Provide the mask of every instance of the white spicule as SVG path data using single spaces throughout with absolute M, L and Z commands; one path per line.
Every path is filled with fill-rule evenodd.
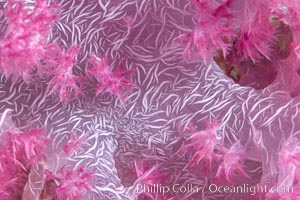
M 111 67 L 115 67 L 122 62 L 127 68 L 135 70 L 132 80 L 137 86 L 131 91 L 124 105 L 108 94 L 96 96 L 91 94 L 69 103 L 60 103 L 57 96 L 48 94 L 49 89 L 45 83 L 27 85 L 19 79 L 14 85 L 2 75 L 0 85 L 0 107 L 2 112 L 8 108 L 12 110 L 12 119 L 19 129 L 45 127 L 50 137 L 54 139 L 53 150 L 57 149 L 65 143 L 71 132 L 75 131 L 89 136 L 88 143 L 84 144 L 84 148 L 68 162 L 70 166 L 86 165 L 89 170 L 96 170 L 96 186 L 93 192 L 88 195 L 90 199 L 117 200 L 131 199 L 133 192 L 132 185 L 137 177 L 131 174 L 136 161 L 149 160 L 160 164 L 161 169 L 171 176 L 170 181 L 179 182 L 190 181 L 202 185 L 206 183 L 205 177 L 194 172 L 182 170 L 188 160 L 175 158 L 173 155 L 181 144 L 179 125 L 185 127 L 192 123 L 200 130 L 206 120 L 217 118 L 220 126 L 220 136 L 228 147 L 239 139 L 244 145 L 248 143 L 247 150 L 249 159 L 256 160 L 266 173 L 270 167 L 267 163 L 275 160 L 281 140 L 298 131 L 300 126 L 296 123 L 299 119 L 298 113 L 299 105 L 295 99 L 290 99 L 284 92 L 278 91 L 276 82 L 264 90 L 258 91 L 235 84 L 228 78 L 213 64 L 205 65 L 198 61 L 184 61 L 182 54 L 184 47 L 177 43 L 176 38 L 193 28 L 192 18 L 195 11 L 189 1 L 173 0 L 160 1 L 156 0 L 95 1 L 67 0 L 61 2 L 62 13 L 52 32 L 51 38 L 64 47 L 69 47 L 74 44 L 80 45 L 81 50 L 80 61 L 76 66 L 76 73 L 81 74 L 86 66 L 90 53 L 106 56 Z M 219 195 L 203 194 L 203 196 L 180 197 L 182 199 L 225 199 Z M 261 139 L 261 148 L 254 148 L 249 141 L 254 131 Z M 129 24 L 124 19 L 132 20 Z M 270 177 L 268 173 L 263 177 Z

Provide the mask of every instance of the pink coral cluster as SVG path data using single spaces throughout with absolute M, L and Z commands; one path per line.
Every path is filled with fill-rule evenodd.
M 217 139 L 216 130 L 216 120 L 215 122 L 207 124 L 207 128 L 205 130 L 201 131 L 197 131 L 194 127 L 190 126 L 188 132 L 190 135 L 187 139 L 187 143 L 186 143 L 180 148 L 179 152 L 181 156 L 188 154 L 193 151 L 193 154 L 187 166 L 193 167 L 196 166 L 202 161 L 204 169 L 203 171 L 210 171 L 212 167 L 212 164 L 213 160 L 218 159 L 218 154 L 216 153 L 216 149 L 223 146 L 220 146 L 220 140 Z
M 54 186 L 54 192 L 52 191 L 45 192 L 44 191 L 42 200 L 50 199 L 56 197 L 62 200 L 66 199 L 79 200 L 83 199 L 84 197 L 85 192 L 92 190 L 92 188 L 91 184 L 93 181 L 93 172 L 86 172 L 86 170 L 82 167 L 79 168 L 75 170 L 71 169 L 72 170 L 66 170 L 65 167 L 61 167 L 57 175 L 52 175 L 54 174 L 48 171 L 46 177 L 45 182 L 52 183 L 56 182 L 56 186 Z
M 5 16 L 7 20 L 8 27 L 4 36 L 0 41 L 0 67 L 7 77 L 13 77 L 15 80 L 21 76 L 25 81 L 29 81 L 30 75 L 35 70 L 43 67 L 41 61 L 47 56 L 48 42 L 48 36 L 54 23 L 58 17 L 57 4 L 47 5 L 47 1 L 43 0 L 37 0 L 34 6 L 24 2 L 25 1 L 12 0 L 7 1 Z
M 34 198 L 49 199 L 56 197 L 61 200 L 68 199 L 80 199 L 85 192 L 92 189 L 93 176 L 93 172 L 88 172 L 82 167 L 76 170 L 67 170 L 63 165 L 58 172 L 47 170 L 47 163 L 49 155 L 48 145 L 50 141 L 47 137 L 45 137 L 42 129 L 37 129 L 23 132 L 17 132 L 7 131 L 3 132 L 1 136 L 0 151 L 1 155 L 0 160 L 0 198 L 4 200 L 13 199 L 30 199 Z
M 202 173 L 204 172 L 209 175 L 214 174 L 213 177 L 217 178 L 220 180 L 224 180 L 229 183 L 233 183 L 239 177 L 248 177 L 244 169 L 245 150 L 243 146 L 238 142 L 234 143 L 228 150 L 224 145 L 221 139 L 217 135 L 218 126 L 216 120 L 208 123 L 206 129 L 201 131 L 197 131 L 191 126 L 188 131 L 191 135 L 187 138 L 186 142 L 179 150 L 181 156 L 188 155 L 189 159 L 187 167 L 202 168 Z M 215 166 L 218 166 L 217 170 Z
M 197 11 L 196 17 L 197 23 L 193 31 L 182 36 L 180 41 L 187 45 L 184 51 L 186 56 L 190 58 L 200 57 L 206 62 L 214 60 L 226 74 L 236 82 L 243 86 L 249 86 L 258 89 L 265 88 L 275 80 L 276 76 L 282 70 L 278 65 L 279 61 L 284 60 L 285 64 L 292 65 L 295 59 L 287 59 L 295 54 L 299 56 L 299 41 L 300 21 L 299 2 L 295 0 L 251 0 L 247 1 L 231 0 L 219 0 L 215 1 L 205 0 L 193 1 Z M 285 80 L 290 76 L 284 76 Z
M 71 155 L 72 153 L 77 151 L 81 146 L 85 141 L 86 143 L 87 137 L 85 136 L 79 137 L 76 133 L 72 133 L 68 142 L 64 145 L 63 150 L 67 155 Z
M 222 1 L 193 1 L 198 9 L 199 11 L 196 16 L 198 20 L 197 25 L 193 31 L 189 33 L 185 36 L 181 38 L 182 42 L 186 42 L 187 46 L 185 50 L 185 55 L 188 57 L 201 56 L 205 62 L 212 58 L 211 56 L 215 54 L 220 48 L 224 55 L 227 55 L 229 50 L 231 47 L 231 43 L 234 38 L 236 34 L 235 30 L 236 26 L 232 21 L 236 19 L 231 12 L 230 8 L 231 4 L 231 1 Z
M 228 148 L 220 135 L 220 127 L 216 119 L 206 123 L 205 129 L 198 131 L 192 125 L 182 132 L 185 134 L 181 136 L 177 143 L 172 143 L 171 147 L 179 150 L 165 160 L 158 156 L 152 154 L 152 157 L 145 156 L 140 158 L 140 161 L 135 161 L 135 173 L 137 178 L 133 184 L 133 192 L 132 199 L 138 196 L 138 199 L 151 199 L 155 200 L 170 199 L 201 199 L 201 195 L 205 196 L 206 192 L 209 192 L 209 183 L 225 186 L 234 186 L 245 183 L 250 185 L 252 180 L 249 167 L 246 163 L 246 149 L 241 141 L 237 141 Z M 178 192 L 173 186 L 177 184 L 185 188 L 189 187 L 190 182 L 198 192 Z M 159 190 L 160 186 L 165 187 L 165 192 L 164 194 Z M 196 173 L 192 176 L 188 176 L 186 172 L 191 172 Z M 180 167 L 176 166 L 180 163 Z
M 71 95 L 75 93 L 75 97 L 76 96 L 83 93 L 80 87 L 80 84 L 82 81 L 81 77 L 74 75 L 72 70 L 74 65 L 76 64 L 77 60 L 75 57 L 79 54 L 79 48 L 74 46 L 72 46 L 64 52 L 64 51 L 59 48 L 57 49 L 59 50 L 56 58 L 55 59 L 56 62 L 52 70 L 53 71 L 48 74 L 52 74 L 51 79 L 49 83 L 52 89 L 50 93 L 53 93 L 58 92 L 61 101 L 65 101 L 70 99 L 74 95 Z
M 5 33 L 4 37 L 0 39 L 0 69 L 5 73 L 6 77 L 11 77 L 14 81 L 21 76 L 27 83 L 33 81 L 33 77 L 37 74 L 41 78 L 45 78 L 50 79 L 49 85 L 51 88 L 50 94 L 54 93 L 58 93 L 61 101 L 69 101 L 73 97 L 83 93 L 83 87 L 84 83 L 87 79 L 73 74 L 73 67 L 77 62 L 77 58 L 80 52 L 80 48 L 74 45 L 66 50 L 62 49 L 59 45 L 50 41 L 49 36 L 52 27 L 59 16 L 58 5 L 52 3 L 48 5 L 48 0 L 37 0 L 34 4 L 17 0 L 8 0 L 5 14 L 8 26 Z M 127 79 L 132 73 L 131 71 L 111 71 L 106 61 L 102 64 L 93 55 L 90 60 L 94 67 L 87 71 L 92 73 L 99 83 L 97 91 L 97 94 L 107 91 L 113 95 L 117 95 L 123 103 L 125 100 L 124 90 L 132 88 L 133 84 Z M 107 60 L 104 57 L 100 60 Z
M 197 17 L 197 23 L 193 32 L 187 34 L 187 38 L 193 37 L 192 43 L 188 43 L 188 46 L 192 45 L 198 48 L 194 49 L 187 49 L 187 53 L 198 53 L 205 60 L 209 60 L 218 55 L 218 50 L 222 51 L 225 58 L 230 50 L 235 49 L 244 58 L 250 58 L 254 63 L 263 58 L 271 58 L 272 46 L 276 40 L 276 30 L 279 24 L 277 20 L 281 21 L 285 20 L 276 15 L 273 8 L 275 3 L 270 0 L 265 1 L 259 0 L 240 1 L 236 0 L 221 0 L 217 1 L 201 0 L 193 2 L 198 10 L 196 17 Z
M 245 165 L 244 166 L 244 161 L 246 157 L 245 148 L 239 143 L 241 142 L 237 142 L 231 146 L 230 149 L 226 149 L 222 160 L 223 160 L 218 169 L 216 176 L 220 178 L 224 176 L 226 180 L 230 183 L 234 183 L 234 178 L 241 177 L 245 177 L 249 178 L 248 174 L 246 173 L 244 169 Z
M 4 132 L 1 138 L 0 150 L 1 154 L 0 161 L 0 172 L 1 170 L 0 179 L 0 195 L 1 199 L 20 199 L 22 196 L 22 192 L 25 185 L 28 180 L 28 176 L 30 171 L 31 166 L 35 165 L 39 160 L 46 156 L 45 151 L 46 144 L 47 138 L 44 137 L 41 130 L 32 130 L 21 134 L 9 131 Z
M 88 74 L 96 78 L 98 82 L 97 93 L 98 94 L 103 93 L 101 92 L 106 91 L 113 95 L 117 95 L 119 99 L 123 102 L 125 101 L 125 96 L 124 91 L 130 89 L 135 85 L 125 78 L 128 77 L 132 74 L 132 71 L 128 70 L 120 70 L 124 67 L 120 66 L 119 65 L 119 70 L 115 71 L 112 71 L 107 63 L 107 59 L 102 57 L 102 58 L 98 57 L 94 55 L 90 58 L 90 62 L 92 65 L 92 67 L 88 68 L 87 71 Z

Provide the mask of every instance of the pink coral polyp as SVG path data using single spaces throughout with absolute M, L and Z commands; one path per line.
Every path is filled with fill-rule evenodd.
M 121 65 L 116 71 L 112 71 L 109 66 L 106 58 L 101 58 L 94 55 L 90 58 L 90 62 L 93 66 L 87 69 L 87 73 L 92 76 L 98 81 L 97 94 L 99 94 L 105 91 L 106 91 L 113 95 L 117 95 L 117 96 L 123 104 L 125 100 L 126 94 L 125 96 L 126 91 L 134 87 L 134 85 L 130 80 L 126 79 L 131 76 L 132 72 L 131 70 L 122 70 L 123 67 Z
M 72 133 L 68 142 L 64 145 L 63 149 L 64 151 L 67 155 L 71 155 L 74 151 L 75 152 L 80 149 L 81 145 L 85 142 L 87 138 L 84 136 L 79 138 L 76 133 Z
M 240 176 L 249 177 L 244 170 L 244 166 L 243 162 L 246 155 L 242 145 L 238 142 L 237 141 L 230 149 L 226 149 L 223 157 L 223 161 L 219 167 L 218 169 L 217 176 L 220 177 L 224 175 L 226 180 L 230 183 L 233 183 L 236 179 L 242 177 Z
M 83 168 L 82 167 L 75 170 L 67 170 L 64 168 L 61 169 L 59 175 L 56 180 L 58 183 L 57 190 L 56 188 L 56 193 L 59 199 L 63 200 L 64 199 L 80 200 L 84 197 L 83 194 L 87 191 L 91 190 L 93 188 L 91 187 L 93 180 L 93 172 L 88 172 Z
M 73 75 L 73 71 L 72 70 L 74 65 L 77 61 L 76 57 L 79 53 L 79 48 L 75 46 L 73 46 L 71 47 L 65 51 L 58 49 L 58 54 L 56 60 L 56 64 L 53 69 L 52 73 L 52 77 L 49 83 L 49 84 L 52 88 L 51 93 L 58 92 L 61 101 L 65 101 L 69 100 L 74 94 L 76 96 L 83 93 L 80 87 L 81 79 L 79 76 Z
M 180 155 L 187 155 L 191 154 L 191 156 L 189 162 L 187 166 L 191 166 L 191 167 L 199 165 L 200 162 L 204 163 L 203 166 L 205 167 L 205 171 L 210 172 L 212 168 L 212 164 L 214 160 L 218 159 L 218 155 L 215 151 L 222 151 L 222 146 L 220 142 L 221 141 L 217 139 L 217 128 L 218 128 L 215 120 L 212 122 L 207 123 L 207 125 L 206 129 L 201 131 L 197 131 L 191 126 L 188 131 L 192 135 L 187 138 L 187 143 L 182 146 L 179 150 Z

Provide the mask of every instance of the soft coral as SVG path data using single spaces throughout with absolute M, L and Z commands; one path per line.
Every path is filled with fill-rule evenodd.
M 223 173 L 224 176 L 225 174 L 225 179 L 230 183 L 232 183 L 237 177 L 242 178 L 239 176 L 244 176 L 249 178 L 249 177 L 244 170 L 245 165 L 244 164 L 245 155 L 245 150 L 243 146 L 242 146 L 240 142 L 237 142 L 231 146 L 230 149 L 226 149 L 223 157 L 223 161 L 219 167 L 218 170 L 217 175 L 220 179 Z
M 269 1 L 254 0 L 250 0 L 243 3 L 244 9 L 243 7 L 244 12 L 241 16 L 241 21 L 239 25 L 239 34 L 235 43 L 235 47 L 240 54 L 245 58 L 250 58 L 254 63 L 261 59 L 266 58 L 270 59 L 272 51 L 272 45 L 276 40 L 276 30 L 279 24 L 275 18 L 271 19 L 271 7 Z
M 69 141 L 64 145 L 63 150 L 67 155 L 71 155 L 74 152 L 79 149 L 81 144 L 85 142 L 87 139 L 88 138 L 84 136 L 80 137 L 79 138 L 77 134 L 73 132 L 70 137 Z
M 213 58 L 216 54 L 217 50 L 221 50 L 225 57 L 232 46 L 232 41 L 236 36 L 236 24 L 232 23 L 235 21 L 235 17 L 232 13 L 230 8 L 233 1 L 229 0 L 211 1 L 195 1 L 194 2 L 198 8 L 197 19 L 197 25 L 193 31 L 181 37 L 180 40 L 183 43 L 187 44 L 185 51 L 185 56 L 190 57 L 201 56 L 205 62 Z
M 0 68 L 3 70 L 7 77 L 13 77 L 15 80 L 21 76 L 26 81 L 29 81 L 31 72 L 36 70 L 36 67 L 43 67 L 41 61 L 47 57 L 48 38 L 51 28 L 58 17 L 57 6 L 54 4 L 48 5 L 46 0 L 37 0 L 33 8 L 29 8 L 31 4 L 16 0 L 8 0 L 5 15 L 8 21 L 8 26 L 4 36 L 0 41 Z
M 70 99 L 75 92 L 76 96 L 83 93 L 80 87 L 80 83 L 82 82 L 82 78 L 73 74 L 73 67 L 76 63 L 77 61 L 76 57 L 77 57 L 80 51 L 79 47 L 73 46 L 68 49 L 64 51 L 57 47 L 58 51 L 58 52 L 56 56 L 56 62 L 54 62 L 55 65 L 50 72 L 51 75 L 52 73 L 52 77 L 49 83 L 49 84 L 52 88 L 51 92 L 49 93 L 59 92 L 59 96 L 61 101 L 66 101 Z
M 41 129 L 32 130 L 23 132 L 17 132 L 7 131 L 2 133 L 1 137 L 0 154 L 0 195 L 1 199 L 8 199 L 12 198 L 17 199 L 21 198 L 24 187 L 28 179 L 28 177 L 31 167 L 44 158 L 46 154 L 46 150 L 47 144 L 48 139 L 43 135 L 43 131 Z
M 190 159 L 187 166 L 193 166 L 197 165 L 201 162 L 202 162 L 206 172 L 210 172 L 212 168 L 212 164 L 214 160 L 218 160 L 219 158 L 219 152 L 223 152 L 223 146 L 220 141 L 217 137 L 217 133 L 218 127 L 216 119 L 215 120 L 211 122 L 207 122 L 206 129 L 201 131 L 197 131 L 193 126 L 190 126 L 188 131 L 190 135 L 187 139 L 186 143 L 178 150 L 179 154 L 184 155 L 191 155 Z
M 109 66 L 105 57 L 98 57 L 94 55 L 90 58 L 90 64 L 91 62 L 92 66 L 93 67 L 87 68 L 87 73 L 96 78 L 98 82 L 97 94 L 99 94 L 105 91 L 109 92 L 110 94 L 115 95 L 119 98 L 122 103 L 125 101 L 125 90 L 127 89 L 131 89 L 134 85 L 131 81 L 126 78 L 132 74 L 132 70 L 122 70 L 122 66 L 119 66 L 119 69 L 115 71 L 112 71 Z
M 50 188 L 44 188 L 44 191 L 42 195 L 43 199 L 51 199 L 57 196 L 59 200 L 63 200 L 67 199 L 78 200 L 83 199 L 84 193 L 92 189 L 93 177 L 94 172 L 88 171 L 86 171 L 84 167 L 81 167 L 77 169 L 73 170 L 67 170 L 65 166 L 61 168 L 60 167 L 59 173 L 55 174 L 49 171 L 46 171 L 46 182 Z
M 181 41 L 187 44 L 184 54 L 189 56 L 194 55 L 202 57 L 204 61 L 210 61 L 218 52 L 222 52 L 224 57 L 226 57 L 229 51 L 233 49 L 241 54 L 242 58 L 246 59 L 249 58 L 254 62 L 255 62 L 263 58 L 270 58 L 272 45 L 276 39 L 276 30 L 278 23 L 273 23 L 274 17 L 273 17 L 271 1 L 269 0 L 264 1 L 260 0 L 238 1 L 240 0 L 219 0 L 215 1 L 207 0 L 195 0 L 194 3 L 197 9 L 196 20 L 197 18 L 197 23 L 193 31 L 181 38 Z

